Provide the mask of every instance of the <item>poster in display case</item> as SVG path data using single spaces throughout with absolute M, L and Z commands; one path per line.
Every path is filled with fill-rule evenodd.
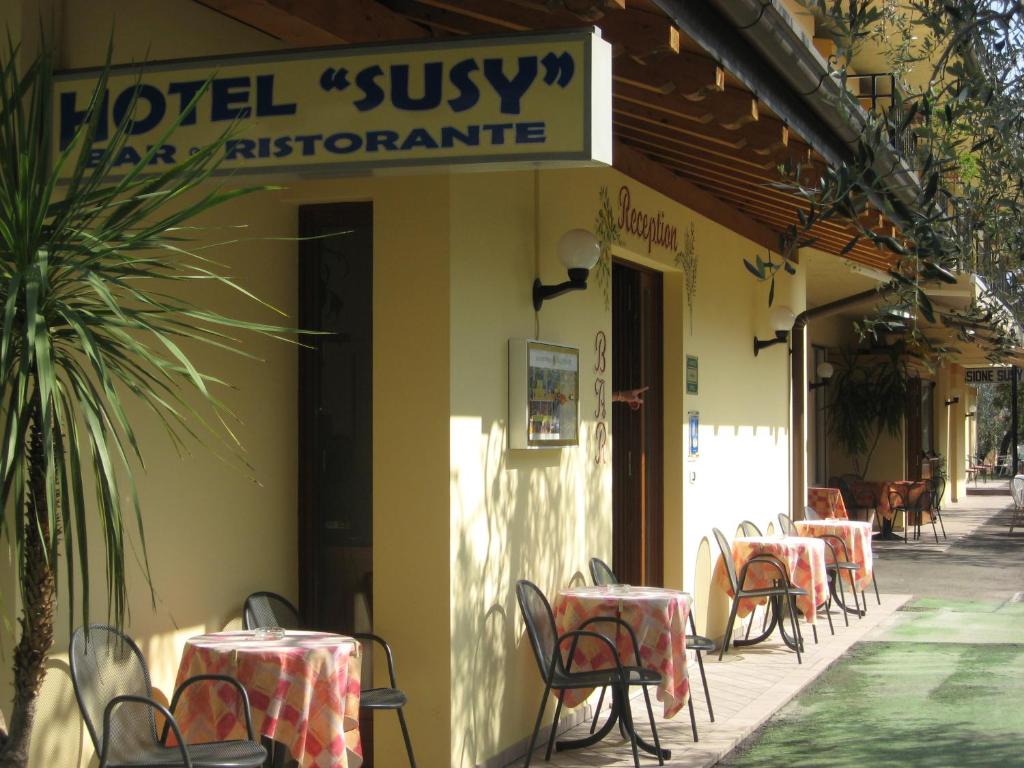
M 510 448 L 521 449 L 571 446 L 579 444 L 579 348 L 526 339 L 509 339 L 509 422 Z

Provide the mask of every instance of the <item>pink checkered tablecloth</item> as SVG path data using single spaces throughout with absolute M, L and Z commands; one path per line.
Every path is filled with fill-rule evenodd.
M 248 692 L 255 731 L 286 746 L 302 768 L 356 768 L 363 763 L 358 729 L 361 663 L 360 643 L 349 637 L 325 633 L 289 630 L 284 638 L 277 640 L 257 640 L 251 631 L 213 633 L 188 639 L 180 664 L 176 685 L 196 674 L 225 674 L 236 678 Z M 246 738 L 244 718 L 233 694 L 229 695 L 225 684 L 191 686 L 179 703 L 176 715 L 186 741 L 195 742 Z
M 808 623 L 815 623 L 816 607 L 826 602 L 828 591 L 824 541 L 814 538 L 793 536 L 777 537 L 762 536 L 758 537 L 736 537 L 732 544 L 732 558 L 738 578 L 745 563 L 754 556 L 761 554 L 773 555 L 785 565 L 793 583 L 807 592 L 806 596 L 796 598 L 796 606 Z M 772 586 L 772 579 L 777 577 L 775 569 L 754 563 L 748 572 L 744 588 L 758 589 Z M 724 564 L 720 560 L 715 572 L 715 580 L 727 593 L 730 597 L 734 595 Z M 744 598 L 737 609 L 737 615 L 742 618 L 752 612 L 758 603 L 766 603 L 767 599 Z
M 689 696 L 685 641 L 691 599 L 687 593 L 664 588 L 617 585 L 613 586 L 581 586 L 560 591 L 554 601 L 553 609 L 559 634 L 578 629 L 585 620 L 598 616 L 609 616 L 620 618 L 632 627 L 637 637 L 643 667 L 660 672 L 663 680 L 656 693 L 657 699 L 664 704 L 664 717 L 672 717 L 687 703 Z M 577 647 L 571 668 L 575 671 L 584 671 L 615 666 L 606 644 L 584 638 Z M 609 623 L 597 623 L 586 628 L 606 635 L 615 642 L 623 665 L 635 666 L 635 655 L 628 632 Z M 566 690 L 562 701 L 568 706 L 576 706 L 588 696 L 590 691 Z M 568 653 L 572 641 L 566 640 L 562 651 Z
M 845 543 L 850 560 L 858 565 L 855 579 L 858 588 L 862 590 L 871 584 L 873 563 L 872 552 L 872 523 L 844 520 L 820 520 L 818 521 L 798 521 L 794 524 L 801 536 L 818 537 L 824 534 L 837 536 Z M 827 555 L 831 561 L 831 555 Z
M 848 519 L 847 511 L 839 488 L 817 487 L 807 487 L 807 504 L 813 508 L 821 518 L 829 518 Z

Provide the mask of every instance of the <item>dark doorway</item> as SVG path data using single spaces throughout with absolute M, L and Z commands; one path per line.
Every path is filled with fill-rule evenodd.
M 370 630 L 372 603 L 372 278 L 373 272 L 372 203 L 353 203 L 301 206 L 299 214 L 299 290 L 299 327 L 326 332 L 326 336 L 306 336 L 299 354 L 299 557 L 300 611 L 314 629 L 343 633 Z M 373 754 L 370 722 L 360 722 L 362 741 L 368 757 Z
M 613 403 L 612 414 L 613 472 L 613 568 L 620 579 L 629 584 L 661 586 L 663 582 L 663 410 L 662 277 L 660 272 L 616 261 L 613 265 L 612 318 L 612 379 L 613 393 L 647 386 L 643 406 L 636 410 L 623 403 Z
M 933 400 L 934 382 L 924 380 L 915 377 L 908 380 L 908 404 L 906 420 L 906 443 L 907 479 L 920 480 L 923 476 L 923 462 L 934 453 L 934 431 Z

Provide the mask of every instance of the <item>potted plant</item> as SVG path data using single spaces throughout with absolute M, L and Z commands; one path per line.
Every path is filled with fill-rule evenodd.
M 857 350 L 846 352 L 837 367 L 829 388 L 829 399 L 827 404 L 829 431 L 839 444 L 853 458 L 857 475 L 865 477 L 876 449 L 883 435 L 900 436 L 908 405 L 908 376 L 899 345 L 881 352 Z

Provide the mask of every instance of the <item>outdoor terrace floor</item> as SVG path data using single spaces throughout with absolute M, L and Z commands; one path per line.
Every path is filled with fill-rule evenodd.
M 705 666 L 717 722 L 709 722 L 696 662 L 690 663 L 691 690 L 697 714 L 699 742 L 693 742 L 686 708 L 669 721 L 660 717 L 661 704 L 654 702 L 661 745 L 672 750 L 672 758 L 665 763 L 672 768 L 698 768 L 713 766 L 840 658 L 852 645 L 896 623 L 898 610 L 912 597 L 908 594 L 887 594 L 886 567 L 890 562 L 894 569 L 904 560 L 944 558 L 949 547 L 961 541 L 991 517 L 995 509 L 1008 505 L 1007 499 L 973 495 L 943 512 L 948 538 L 935 545 L 930 525 L 922 528 L 920 540 L 876 542 L 874 548 L 882 602 L 880 606 L 869 588 L 867 615 L 860 620 L 852 616 L 847 628 L 840 614 L 833 612 L 836 635 L 830 635 L 823 613 L 818 618 L 819 645 L 814 645 L 810 629 L 803 624 L 806 651 L 799 666 L 794 653 L 783 646 L 776 633 L 771 640 L 756 646 L 728 650 L 722 662 L 717 662 L 717 653 L 705 656 Z M 543 763 L 543 745 L 535 751 L 532 766 L 624 768 L 633 764 L 630 746 L 614 732 L 604 741 L 586 749 L 553 753 L 550 763 Z M 650 739 L 642 696 L 637 693 L 632 706 L 642 737 Z M 589 731 L 589 719 L 560 734 L 561 738 L 581 738 Z M 658 765 L 654 758 L 641 752 L 641 766 Z M 522 765 L 522 755 L 507 765 Z

